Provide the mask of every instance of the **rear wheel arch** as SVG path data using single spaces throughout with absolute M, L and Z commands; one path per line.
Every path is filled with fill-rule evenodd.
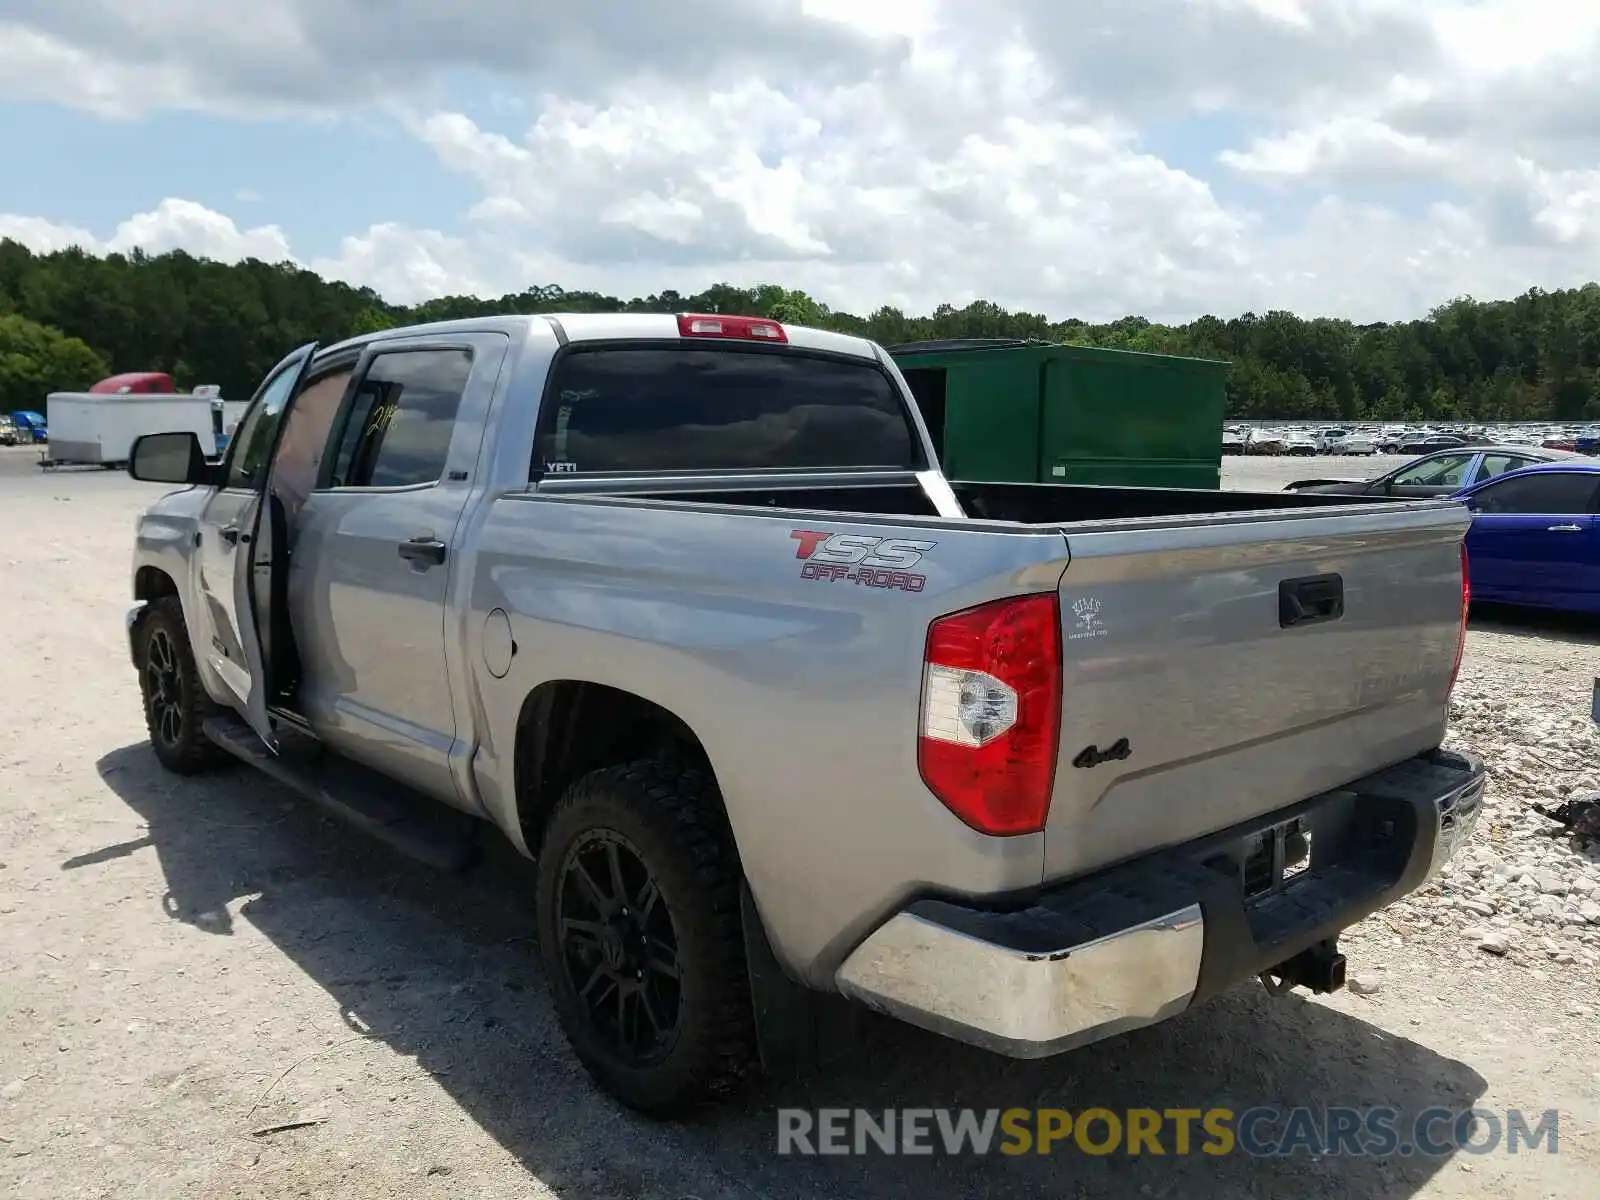
M 702 741 L 687 722 L 667 708 L 632 692 L 595 682 L 569 679 L 544 682 L 530 692 L 521 706 L 516 732 L 515 779 L 518 823 L 529 853 L 537 854 L 549 816 L 563 793 L 577 780 L 596 770 L 647 759 L 701 768 L 715 781 L 715 772 Z M 718 790 L 711 790 L 718 820 L 726 830 L 728 818 Z

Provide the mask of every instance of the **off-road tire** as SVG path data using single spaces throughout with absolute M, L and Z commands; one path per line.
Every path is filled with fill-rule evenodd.
M 558 1018 L 574 1052 L 599 1085 L 626 1106 L 659 1118 L 681 1115 L 733 1095 L 757 1069 L 754 1018 L 745 960 L 740 903 L 741 870 L 713 780 L 704 770 L 654 759 L 596 770 L 574 782 L 557 803 L 547 823 L 537 859 L 536 922 L 542 957 Z M 601 1032 L 572 979 L 558 929 L 558 894 L 568 853 L 598 832 L 621 834 L 654 877 L 671 919 L 677 945 L 679 1007 L 676 1034 L 661 1060 L 641 1067 L 627 1060 Z
M 164 767 L 177 774 L 196 774 L 229 765 L 235 760 L 203 734 L 203 722 L 222 711 L 200 684 L 179 599 L 175 596 L 166 596 L 150 601 L 136 628 L 136 658 L 146 723 L 154 753 Z M 166 673 L 152 668 L 153 647 L 160 662 L 170 654 L 172 666 Z M 170 703 L 173 712 L 163 716 L 163 703 Z

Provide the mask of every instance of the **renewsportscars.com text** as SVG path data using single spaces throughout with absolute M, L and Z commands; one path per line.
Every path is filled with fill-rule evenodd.
M 938 1108 L 778 1110 L 777 1152 L 785 1155 L 1031 1155 L 1066 1154 L 1148 1156 L 1285 1156 L 1440 1157 L 1456 1154 L 1559 1153 L 1559 1112 L 1553 1109 L 1541 1111 L 1429 1108 L 1408 1116 L 1393 1108 L 1254 1108 L 1032 1109 L 983 1110 Z

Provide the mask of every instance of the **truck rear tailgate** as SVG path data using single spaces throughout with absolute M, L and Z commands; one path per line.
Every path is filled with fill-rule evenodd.
M 1304 512 L 1226 514 L 1197 524 L 1192 518 L 1092 522 L 1065 526 L 1071 560 L 1059 586 L 1063 632 L 1063 691 L 1060 754 L 1046 832 L 1045 879 L 1062 878 L 1211 832 L 1291 804 L 1438 745 L 1443 735 L 1462 617 L 1462 543 L 1469 515 L 1454 503 L 1429 502 Z

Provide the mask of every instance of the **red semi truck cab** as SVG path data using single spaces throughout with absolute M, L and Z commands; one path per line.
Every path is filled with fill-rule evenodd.
M 173 378 L 170 374 L 155 372 L 130 372 L 113 375 L 94 384 L 88 389 L 90 394 L 173 394 L 175 390 Z

